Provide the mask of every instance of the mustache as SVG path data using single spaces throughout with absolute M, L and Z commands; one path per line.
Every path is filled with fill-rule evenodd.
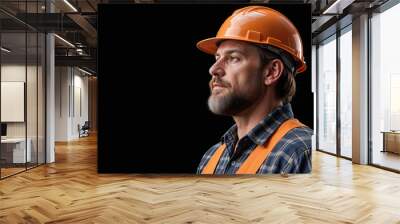
M 219 78 L 216 78 L 214 77 L 210 80 L 209 85 L 212 90 L 212 88 L 213 84 L 217 84 L 224 87 L 230 87 L 230 83 Z

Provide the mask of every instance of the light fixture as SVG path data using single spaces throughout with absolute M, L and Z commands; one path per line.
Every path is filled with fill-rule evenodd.
M 322 14 L 326 14 L 331 13 L 332 9 L 334 9 L 340 1 L 341 0 L 337 0 L 326 9 L 324 11 Z
M 65 43 L 73 48 L 75 48 L 75 45 L 74 45 L 65 39 L 60 36 L 56 34 L 53 35 Z
M 78 12 L 78 10 L 67 0 L 63 0 L 65 4 L 67 4 L 74 12 Z
M 337 0 L 331 4 L 328 8 L 324 10 L 322 14 L 326 15 L 327 14 L 339 14 L 343 13 L 343 9 L 344 9 L 354 2 L 356 0 Z
M 92 76 L 92 74 L 87 71 L 80 68 L 81 67 L 76 67 L 79 68 L 77 69 L 84 73 L 90 76 Z
M 7 53 L 10 53 L 12 51 L 4 47 L 1 47 L 1 51 L 3 51 Z
M 77 47 L 76 51 L 78 55 L 88 55 L 82 50 L 84 49 L 78 48 Z

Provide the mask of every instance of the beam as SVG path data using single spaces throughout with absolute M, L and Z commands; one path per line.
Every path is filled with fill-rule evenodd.
M 55 56 L 55 65 L 58 66 L 76 66 L 87 67 L 94 71 L 97 71 L 96 66 L 97 66 L 95 58 L 86 56 Z

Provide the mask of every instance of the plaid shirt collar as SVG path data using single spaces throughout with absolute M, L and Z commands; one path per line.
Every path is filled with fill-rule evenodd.
M 283 122 L 289 119 L 294 117 L 290 103 L 284 104 L 286 105 L 276 107 L 276 108 L 259 122 L 246 136 L 256 144 L 259 145 L 264 145 L 268 139 Z M 223 143 L 236 142 L 238 137 L 237 136 L 237 127 L 235 123 L 221 138 L 221 142 Z

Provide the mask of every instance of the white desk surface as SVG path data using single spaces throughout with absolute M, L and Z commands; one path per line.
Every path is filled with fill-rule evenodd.
M 15 143 L 24 142 L 25 140 L 25 138 L 7 138 L 5 139 L 1 139 L 1 143 Z M 29 142 L 29 137 L 28 140 Z

